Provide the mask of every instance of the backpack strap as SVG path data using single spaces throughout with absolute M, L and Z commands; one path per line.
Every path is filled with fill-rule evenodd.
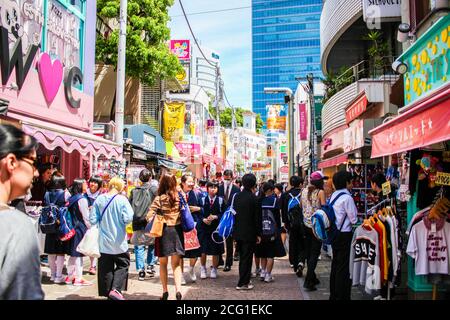
M 234 210 L 234 202 L 235 196 L 239 193 L 235 193 L 232 198 L 232 201 L 230 207 L 231 208 Z
M 107 204 L 102 211 L 100 218 L 99 222 L 100 221 L 101 222 L 103 216 L 106 210 L 111 203 L 118 194 L 119 196 L 119 193 L 117 193 L 117 194 L 113 196 Z
M 336 201 L 343 195 L 347 194 L 346 192 L 342 192 L 338 194 L 333 200 L 334 201 L 331 201 L 329 205 L 332 206 L 333 206 Z

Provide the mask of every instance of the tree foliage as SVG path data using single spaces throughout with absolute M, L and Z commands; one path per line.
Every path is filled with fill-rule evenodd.
M 182 69 L 181 65 L 176 56 L 173 55 L 167 45 L 167 42 L 170 38 L 170 31 L 167 24 L 170 19 L 168 13 L 169 7 L 173 5 L 174 0 L 128 0 L 127 29 L 126 52 L 126 75 L 138 78 L 142 82 L 152 86 L 158 78 L 164 79 L 175 77 Z M 97 13 L 106 23 L 114 29 L 107 37 L 97 36 L 96 51 L 96 55 L 97 61 L 117 66 L 118 56 L 119 28 L 119 21 L 120 0 L 97 0 Z

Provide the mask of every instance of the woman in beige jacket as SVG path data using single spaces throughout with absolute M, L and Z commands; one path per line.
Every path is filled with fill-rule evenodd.
M 177 300 L 181 300 L 181 273 L 180 258 L 185 255 L 184 246 L 184 237 L 181 223 L 180 206 L 180 200 L 177 188 L 177 181 L 174 175 L 170 174 L 164 174 L 161 178 L 157 196 L 150 207 L 147 217 L 147 221 L 150 221 L 155 214 L 163 215 L 164 219 L 164 224 L 162 236 L 155 239 L 155 254 L 159 257 L 160 265 L 160 277 L 163 289 L 163 293 L 161 300 L 168 300 L 168 273 L 167 268 L 169 255 L 171 258 L 171 264 L 174 276 L 176 291 L 176 296 Z

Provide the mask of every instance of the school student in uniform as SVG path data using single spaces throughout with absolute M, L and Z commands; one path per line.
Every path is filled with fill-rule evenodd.
M 201 259 L 201 271 L 200 276 L 202 280 L 207 278 L 206 260 L 208 255 L 213 256 L 213 264 L 210 273 L 210 278 L 214 279 L 217 278 L 217 271 L 219 264 L 219 256 L 224 253 L 224 247 L 223 243 L 216 243 L 212 238 L 212 234 L 216 229 L 222 215 L 226 209 L 226 204 L 222 197 L 217 196 L 219 186 L 217 182 L 207 182 L 207 188 L 208 194 L 206 198 L 204 198 L 203 205 L 202 233 L 199 239 L 200 241 L 202 254 Z M 218 242 L 221 239 L 217 239 Z

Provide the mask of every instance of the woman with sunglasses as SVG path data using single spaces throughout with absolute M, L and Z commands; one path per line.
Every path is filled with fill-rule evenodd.
M 27 194 L 34 178 L 38 176 L 36 168 L 36 150 L 38 145 L 35 139 L 14 126 L 8 125 L 0 125 L 0 235 L 0 262 L 0 300 L 41 300 L 45 297 L 41 287 L 41 276 L 38 239 L 36 231 L 32 223 L 26 214 L 8 206 L 11 201 Z

